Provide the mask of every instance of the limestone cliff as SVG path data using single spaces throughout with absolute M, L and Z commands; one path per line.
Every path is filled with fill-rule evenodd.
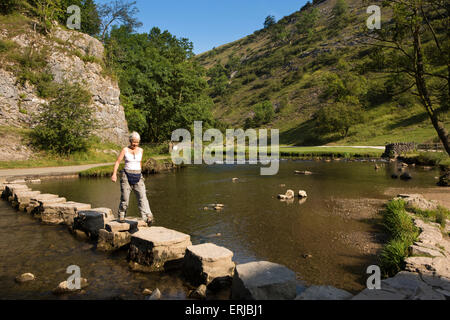
M 92 107 L 100 128 L 93 133 L 98 136 L 104 141 L 109 141 L 118 144 L 126 143 L 128 131 L 124 110 L 119 100 L 120 92 L 117 82 L 105 73 L 102 64 L 104 53 L 104 48 L 101 42 L 90 36 L 76 31 L 66 30 L 58 26 L 53 29 L 52 33 L 46 36 L 34 31 L 31 25 L 19 32 L 10 28 L 4 28 L 0 23 L 0 40 L 13 42 L 18 51 L 32 50 L 39 52 L 45 50 L 45 58 L 46 62 L 45 71 L 52 75 L 55 82 L 60 83 L 65 80 L 70 83 L 79 82 L 92 94 Z M 0 126 L 5 126 L 25 128 L 30 128 L 34 126 L 31 115 L 39 111 L 42 104 L 47 103 L 46 99 L 40 98 L 35 86 L 28 81 L 21 84 L 12 70 L 16 62 L 5 60 L 0 65 Z

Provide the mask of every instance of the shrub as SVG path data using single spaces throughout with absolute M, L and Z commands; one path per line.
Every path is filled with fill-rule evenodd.
M 34 129 L 31 136 L 33 144 L 42 149 L 64 155 L 70 154 L 79 151 L 86 151 L 88 146 L 87 142 L 90 136 L 91 132 L 95 127 L 95 121 L 92 117 L 92 110 L 89 106 L 91 99 L 90 94 L 83 88 L 79 84 L 71 85 L 64 83 L 59 89 L 54 100 L 49 103 L 42 106 L 42 112 L 35 117 L 38 124 Z
M 419 231 L 415 226 L 411 218 L 407 213 L 405 209 L 406 203 L 401 199 L 399 200 L 393 200 L 388 203 L 383 214 L 383 222 L 391 237 L 391 239 L 387 245 L 383 248 L 379 258 L 380 266 L 385 276 L 393 276 L 404 268 L 405 264 L 404 260 L 408 255 L 409 248 L 417 238 Z

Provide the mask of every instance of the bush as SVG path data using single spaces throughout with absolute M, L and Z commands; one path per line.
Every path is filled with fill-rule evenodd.
M 341 102 L 338 102 L 334 105 L 326 106 L 319 110 L 316 116 L 316 120 L 317 126 L 318 131 L 322 133 L 339 133 L 343 137 L 347 136 L 350 128 L 354 125 L 361 122 L 363 119 L 363 112 L 360 106 Z
M 32 141 L 34 145 L 41 149 L 57 153 L 61 155 L 67 155 L 79 151 L 86 151 L 88 146 L 87 142 L 90 137 L 91 132 L 95 127 L 95 121 L 92 117 L 92 110 L 89 106 L 91 99 L 90 94 L 78 84 L 72 85 L 65 83 L 59 89 L 54 100 L 47 104 L 42 105 L 42 111 L 39 115 L 35 116 L 35 120 L 38 124 L 34 129 L 31 135 Z
M 383 248 L 379 258 L 380 266 L 385 276 L 393 276 L 399 272 L 404 268 L 405 264 L 404 260 L 408 255 L 408 249 L 416 240 L 419 233 L 411 218 L 407 213 L 405 207 L 406 203 L 402 200 L 391 200 L 388 204 L 383 214 L 383 222 L 391 237 L 391 239 L 387 245 Z

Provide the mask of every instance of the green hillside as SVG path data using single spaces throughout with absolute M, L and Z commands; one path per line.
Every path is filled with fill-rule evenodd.
M 347 0 L 320 0 L 307 5 L 291 15 L 244 38 L 196 56 L 196 60 L 208 69 L 211 96 L 215 103 L 213 114 L 218 119 L 234 127 L 260 127 L 281 129 L 281 143 L 297 145 L 341 144 L 352 145 L 383 145 L 390 142 L 412 141 L 422 143 L 440 142 L 421 102 L 410 91 L 397 94 L 402 85 L 403 78 L 372 72 L 379 51 L 367 45 L 366 31 L 367 7 L 371 4 L 381 5 L 381 1 Z M 324 116 L 330 121 L 333 116 L 350 118 L 352 124 L 348 130 L 338 131 L 324 127 Z M 382 15 L 383 26 L 389 22 L 391 13 L 383 8 Z M 443 121 L 447 130 L 450 126 L 448 113 L 444 114 Z

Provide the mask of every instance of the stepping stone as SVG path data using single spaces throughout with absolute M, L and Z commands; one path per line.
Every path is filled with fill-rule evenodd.
M 211 283 L 216 278 L 232 278 L 235 266 L 234 262 L 232 260 L 233 252 L 223 247 L 210 243 L 203 244 L 187 247 L 183 263 L 183 274 L 190 283 L 195 286 L 198 286 L 202 284 L 207 285 Z
M 339 289 L 331 286 L 311 286 L 304 291 L 298 296 L 297 296 L 296 300 L 350 300 L 353 296 L 352 294 L 344 290 Z
M 296 296 L 296 276 L 294 272 L 284 266 L 270 262 L 263 261 L 253 262 L 237 265 L 235 271 L 232 284 L 231 294 L 233 300 L 293 300 Z
M 37 196 L 42 193 L 39 191 L 25 191 L 23 192 L 19 192 L 15 193 L 13 203 L 13 207 L 16 208 L 22 208 L 21 212 L 28 205 L 31 199 L 32 198 Z
M 96 209 L 80 211 L 74 219 L 73 230 L 80 230 L 86 233 L 86 235 L 92 239 L 98 238 L 99 230 L 105 229 L 105 224 L 111 217 L 111 210 L 106 208 L 99 208 L 98 210 Z
M 91 209 L 91 205 L 82 203 L 72 202 L 64 202 L 66 203 L 61 203 L 47 204 L 42 207 L 41 216 L 41 221 L 46 224 L 56 225 L 57 224 L 65 224 L 69 226 L 73 225 L 74 219 L 78 211 L 81 211 Z
M 132 235 L 128 256 L 129 264 L 132 270 L 146 272 L 158 271 L 181 267 L 185 253 L 187 247 L 192 245 L 189 235 L 162 227 L 152 227 L 148 228 L 143 228 Z
M 127 219 L 122 223 L 118 221 L 112 221 L 108 222 L 105 226 L 105 229 L 109 232 L 122 232 L 126 231 L 132 233 L 134 233 L 138 231 L 138 223 L 139 222 Z
M 61 203 L 66 203 L 67 199 L 62 197 L 60 198 L 56 195 L 52 195 L 52 197 L 49 196 L 42 197 L 36 197 L 36 199 L 31 199 L 29 204 L 26 209 L 27 213 L 29 213 L 37 217 L 40 217 L 41 213 L 44 209 L 44 206 L 52 204 Z
M 438 248 L 433 249 L 416 245 L 412 245 L 410 248 L 411 255 L 414 256 L 419 256 L 438 257 L 444 257 L 444 256 L 440 251 L 439 253 Z
M 2 193 L 2 198 L 8 200 L 8 198 L 14 194 L 14 191 L 23 190 L 31 190 L 26 185 L 18 184 L 6 184 L 3 192 Z
M 114 251 L 123 248 L 129 244 L 131 240 L 131 235 L 128 231 L 120 232 L 109 232 L 105 229 L 100 229 L 99 232 L 98 237 L 97 250 L 102 251 Z

